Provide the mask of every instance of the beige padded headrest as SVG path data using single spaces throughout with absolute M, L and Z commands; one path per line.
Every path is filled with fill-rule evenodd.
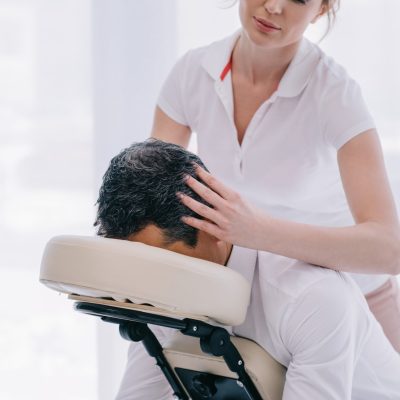
M 109 297 L 119 301 L 129 301 L 140 304 L 150 304 L 161 309 L 208 317 L 222 324 L 236 326 L 244 321 L 250 297 L 250 285 L 239 273 L 217 264 L 136 242 L 98 237 L 74 236 L 65 235 L 52 238 L 48 243 L 43 255 L 39 280 L 48 287 L 64 293 L 95 297 Z

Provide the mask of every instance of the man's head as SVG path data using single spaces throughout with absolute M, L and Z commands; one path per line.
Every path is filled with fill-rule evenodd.
M 112 159 L 103 179 L 99 194 L 97 216 L 95 224 L 98 228 L 98 235 L 106 237 L 143 242 L 147 244 L 168 249 L 189 255 L 222 263 L 226 262 L 228 245 L 185 224 L 181 219 L 183 215 L 200 217 L 182 204 L 177 196 L 177 192 L 182 192 L 203 203 L 205 202 L 185 184 L 185 175 L 195 176 L 195 163 L 205 168 L 200 158 L 179 146 L 153 139 L 149 139 L 143 142 L 135 143 L 122 151 Z

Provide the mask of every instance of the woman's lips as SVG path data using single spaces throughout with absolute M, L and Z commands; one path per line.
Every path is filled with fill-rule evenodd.
M 272 32 L 276 32 L 281 30 L 281 28 L 276 25 L 265 20 L 261 18 L 255 17 L 253 17 L 253 19 L 255 23 L 257 28 L 263 32 L 268 32 L 266 33 Z

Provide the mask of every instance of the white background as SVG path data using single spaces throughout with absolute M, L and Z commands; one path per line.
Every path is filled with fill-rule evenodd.
M 0 378 L 0 398 L 7 400 L 27 399 L 90 400 L 98 398 L 111 399 L 115 391 L 123 369 L 126 344 L 113 332 L 103 335 L 92 318 L 73 311 L 71 302 L 38 284 L 40 259 L 45 243 L 51 236 L 62 233 L 91 234 L 99 179 L 110 157 L 123 146 L 146 137 L 158 88 L 175 59 L 189 48 L 209 43 L 238 29 L 237 5 L 230 9 L 217 8 L 223 2 L 215 0 L 168 0 L 169 11 L 164 0 L 0 0 Z M 396 0 L 381 0 L 377 3 L 363 0 L 346 0 L 332 32 L 320 46 L 346 67 L 362 86 L 366 100 L 377 123 L 384 147 L 388 170 L 397 203 L 400 199 L 400 33 L 400 3 Z M 114 102 L 126 100 L 123 88 L 132 85 L 140 93 L 146 93 L 145 113 L 138 111 L 137 98 L 128 98 L 132 105 L 125 114 L 119 114 Z M 324 25 L 320 24 L 307 33 L 315 42 L 322 36 Z M 115 43 L 120 44 L 118 58 L 107 64 L 111 49 L 115 49 Z M 141 12 L 149 13 L 140 24 L 132 22 Z M 111 133 L 104 128 L 107 122 L 119 127 Z M 163 32 L 174 39 L 161 45 Z M 114 349 L 111 342 L 120 343 L 110 356 L 105 347 Z M 128 16 L 123 26 L 118 18 L 124 13 Z M 116 82 L 120 82 L 122 90 L 115 92 Z M 97 346 L 110 338 L 108 346 Z M 105 378 L 98 382 L 99 370 Z M 104 81 L 113 83 L 105 87 Z

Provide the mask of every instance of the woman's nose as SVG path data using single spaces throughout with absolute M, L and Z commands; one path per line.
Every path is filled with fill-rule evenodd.
M 264 3 L 264 7 L 267 12 L 271 14 L 280 14 L 282 11 L 283 4 L 282 4 L 284 0 L 266 0 Z

